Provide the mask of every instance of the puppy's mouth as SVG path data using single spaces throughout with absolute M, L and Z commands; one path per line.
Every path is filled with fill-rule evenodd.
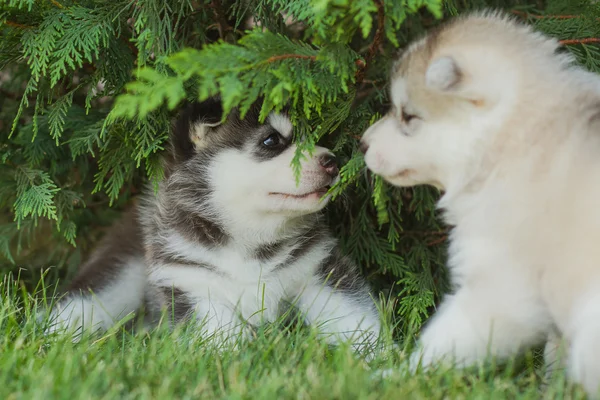
M 275 192 L 270 192 L 269 195 L 281 197 L 287 199 L 296 199 L 301 200 L 305 199 L 320 198 L 326 194 L 332 186 L 327 184 L 326 186 L 310 192 L 302 194 L 295 194 Z
M 414 173 L 414 170 L 410 169 L 403 169 L 405 170 L 401 170 L 395 174 L 391 175 L 388 177 L 386 178 L 390 179 L 407 178 Z

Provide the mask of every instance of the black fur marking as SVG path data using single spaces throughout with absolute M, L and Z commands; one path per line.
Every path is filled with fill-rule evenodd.
M 567 46 L 561 44 L 557 46 L 554 51 L 554 55 L 559 55 L 566 54 L 570 52 Z
M 201 214 L 202 208 L 206 206 L 205 202 L 212 189 L 206 179 L 205 165 L 209 163 L 211 156 L 203 154 L 196 156 L 181 166 L 177 167 L 175 172 L 171 176 L 164 192 L 166 196 L 164 203 L 169 205 L 162 217 L 163 222 L 168 226 L 174 229 L 190 241 L 198 242 L 210 246 L 218 246 L 226 244 L 229 238 L 222 227 L 215 221 Z
M 211 124 L 218 123 L 221 119 L 223 112 L 222 106 L 219 98 L 212 98 L 202 102 L 194 102 L 185 107 L 176 122 L 171 140 L 176 160 L 180 162 L 190 159 L 195 153 L 195 149 L 194 144 L 191 139 L 191 130 L 197 124 L 203 122 Z
M 228 240 L 228 236 L 218 224 L 206 218 L 204 218 L 198 215 L 189 215 L 183 220 L 188 222 L 189 229 L 195 234 L 195 239 L 198 241 L 202 241 L 210 243 L 215 246 L 222 246 L 226 244 Z
M 320 227 L 316 227 L 311 229 L 307 232 L 299 239 L 298 243 L 295 248 L 291 251 L 286 259 L 281 263 L 274 267 L 273 272 L 275 272 L 287 267 L 295 262 L 301 258 L 305 255 L 316 245 L 320 243 L 325 236 L 324 230 L 319 228 Z
M 598 102 L 591 107 L 591 115 L 588 120 L 588 124 L 591 126 L 598 126 L 598 123 L 600 123 L 600 102 Z
M 253 256 L 256 259 L 262 262 L 266 262 L 273 258 L 290 240 L 282 240 L 278 241 L 264 244 L 256 249 Z
M 318 270 L 318 275 L 325 281 L 327 285 L 337 290 L 353 293 L 359 293 L 366 289 L 365 282 L 357 270 L 356 266 L 348 258 L 343 256 L 337 251 L 322 261 Z
M 187 259 L 183 257 L 179 257 L 171 254 L 160 252 L 153 253 L 153 258 L 154 262 L 159 262 L 166 265 L 175 265 L 186 266 L 194 268 L 205 269 L 212 272 L 216 272 L 217 268 L 209 263 L 199 262 Z
M 89 260 L 82 265 L 80 270 L 67 289 L 70 292 L 98 292 L 119 278 L 120 272 L 127 267 L 127 263 L 135 259 L 142 261 L 144 256 L 142 232 L 137 217 L 136 208 L 125 213 L 121 220 L 108 230 Z
M 176 323 L 185 319 L 194 311 L 194 303 L 188 299 L 185 292 L 175 287 L 160 287 L 164 299 L 164 303 L 168 316 Z
M 192 241 L 201 243 L 207 246 L 212 247 L 224 246 L 230 238 L 219 224 L 197 214 L 193 214 L 178 208 L 172 211 L 170 217 L 169 225 L 181 234 L 187 239 Z

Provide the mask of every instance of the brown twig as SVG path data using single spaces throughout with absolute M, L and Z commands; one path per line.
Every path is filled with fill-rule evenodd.
M 422 230 L 404 230 L 400 232 L 401 235 L 414 236 L 426 237 L 427 236 L 447 236 L 448 232 L 447 228 L 442 230 L 438 231 Z
M 224 38 L 224 34 L 229 31 L 233 31 L 233 28 L 229 24 L 223 14 L 222 6 L 220 0 L 212 0 L 209 6 L 213 11 L 214 14 L 217 21 L 217 26 L 219 33 L 220 38 Z
M 309 60 L 314 61 L 316 60 L 316 56 L 303 55 L 297 54 L 282 54 L 284 55 L 280 55 L 269 57 L 265 62 L 270 63 L 282 60 L 294 58 L 299 59 L 311 59 Z
M 4 23 L 5 24 L 9 26 L 21 29 L 25 29 L 32 28 L 31 26 L 14 22 L 6 20 Z
M 365 79 L 361 82 L 367 84 L 372 84 L 377 86 L 381 84 L 385 84 L 387 82 L 382 80 L 376 81 L 378 80 L 371 80 Z
M 540 19 L 574 19 L 581 18 L 581 16 L 573 15 L 538 15 L 530 14 L 525 12 L 514 10 L 512 12 L 513 14 L 527 18 Z
M 121 37 L 123 41 L 132 52 L 136 58 L 136 60 L 139 52 L 137 47 L 129 40 L 125 37 L 123 36 Z
M 560 19 L 564 20 L 571 19 L 578 19 L 584 17 L 577 15 L 534 15 L 519 11 L 513 10 L 512 13 L 526 18 L 541 19 Z M 582 39 L 568 39 L 560 40 L 559 42 L 564 45 L 582 44 L 595 43 L 600 43 L 600 38 L 584 38 Z M 596 18 L 596 20 L 600 21 L 600 18 Z
M 65 8 L 62 4 L 55 0 L 50 0 L 51 3 L 55 6 L 61 9 L 64 9 Z
M 426 242 L 426 245 L 430 247 L 438 245 L 444 243 L 448 238 L 447 234 L 442 236 L 436 239 Z
M 8 98 L 12 99 L 14 100 L 19 99 L 22 97 L 17 94 L 10 92 L 3 88 L 0 88 L 0 94 L 5 97 Z
M 356 75 L 356 81 L 360 83 L 363 81 L 366 71 L 367 66 L 369 65 L 374 58 L 377 51 L 383 39 L 385 31 L 385 11 L 384 4 L 382 0 L 376 0 L 377 10 L 377 27 L 373 41 L 369 47 L 368 51 L 362 66 L 361 65 Z
M 595 43 L 600 43 L 600 38 L 584 38 L 582 39 L 572 39 L 560 40 L 560 43 L 564 45 L 582 44 Z
M 435 246 L 445 242 L 448 238 L 448 231 L 449 230 L 445 229 L 441 231 L 402 231 L 400 234 L 404 236 L 420 237 L 423 238 L 430 237 L 434 238 L 425 242 L 427 246 Z

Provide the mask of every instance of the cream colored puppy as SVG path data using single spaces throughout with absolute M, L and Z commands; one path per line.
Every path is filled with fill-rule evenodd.
M 392 110 L 365 132 L 361 145 L 368 168 L 396 186 L 433 185 L 445 192 L 437 205 L 445 211 L 445 221 L 454 227 L 451 233 L 448 264 L 455 289 L 445 300 L 421 335 L 420 345 L 410 360 L 412 369 L 418 362 L 427 367 L 448 356 L 463 366 L 474 364 L 491 354 L 503 360 L 556 334 L 565 339 L 567 352 L 566 363 L 570 376 L 592 394 L 597 393 L 600 380 L 600 78 L 575 65 L 571 57 L 557 51 L 560 43 L 498 13 L 488 12 L 457 18 L 410 46 L 393 67 L 391 86 Z

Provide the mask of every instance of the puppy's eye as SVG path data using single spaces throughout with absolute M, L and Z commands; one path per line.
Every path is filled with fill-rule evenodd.
M 263 145 L 267 147 L 273 147 L 279 145 L 281 141 L 280 139 L 280 135 L 275 133 L 270 135 L 265 139 L 262 141 Z
M 404 110 L 406 109 L 402 109 L 402 111 L 401 115 L 402 119 L 405 123 L 409 123 L 412 120 L 419 117 L 413 114 L 409 114 Z

